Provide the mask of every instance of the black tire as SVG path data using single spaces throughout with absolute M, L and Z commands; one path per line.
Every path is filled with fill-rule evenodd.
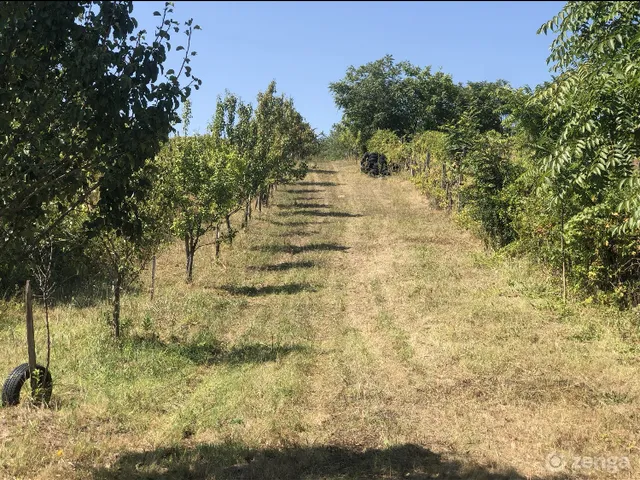
M 8 377 L 3 386 L 2 393 L 2 406 L 6 406 L 17 405 L 20 400 L 20 393 L 23 386 L 30 376 L 29 365 L 26 363 L 20 365 L 13 370 Z M 42 365 L 36 365 L 36 370 L 39 372 L 37 389 L 33 399 L 37 402 L 41 402 L 48 403 L 50 400 L 53 386 L 51 374 Z

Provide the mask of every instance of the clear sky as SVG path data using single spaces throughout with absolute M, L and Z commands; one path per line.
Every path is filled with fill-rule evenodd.
M 278 92 L 293 97 L 296 107 L 316 131 L 328 133 L 332 125 L 340 120 L 342 114 L 336 107 L 328 88 L 329 83 L 343 78 L 349 65 L 358 66 L 391 54 L 396 61 L 407 60 L 418 66 L 432 65 L 432 71 L 441 70 L 452 75 L 455 82 L 505 79 L 516 87 L 527 85 L 533 87 L 551 77 L 546 62 L 552 37 L 536 34 L 538 27 L 558 13 L 565 2 L 189 2 L 177 1 L 172 15 L 180 22 L 192 18 L 203 29 L 194 33 L 192 48 L 198 52 L 191 63 L 195 75 L 202 79 L 202 89 L 192 92 L 192 131 L 203 133 L 215 110 L 216 96 L 228 89 L 247 101 L 253 102 L 257 93 L 265 90 L 270 80 L 276 80 Z M 133 15 L 142 27 L 153 33 L 157 20 L 152 11 L 162 9 L 165 3 L 135 1 Z M 182 33 L 170 42 L 174 48 L 186 38 Z M 177 63 L 177 57 L 169 55 L 170 68 Z

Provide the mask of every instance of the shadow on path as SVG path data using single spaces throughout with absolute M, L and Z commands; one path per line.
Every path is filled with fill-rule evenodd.
M 304 203 L 297 203 L 297 200 L 294 204 L 280 205 L 278 205 L 279 208 L 284 209 L 305 208 L 330 208 L 330 205 L 326 204 Z
M 338 183 L 326 181 L 319 181 L 321 182 L 313 181 L 304 181 L 302 182 L 298 182 L 297 185 L 306 186 L 336 186 L 343 185 Z
M 299 447 L 252 449 L 240 443 L 228 443 L 218 444 L 201 444 L 185 447 L 161 448 L 144 452 L 130 451 L 119 454 L 116 464 L 109 468 L 93 469 L 93 480 L 143 479 L 155 480 L 219 479 L 274 480 L 402 479 L 415 480 L 437 479 L 442 480 L 538 480 L 557 480 L 570 478 L 565 476 L 525 477 L 512 468 L 500 470 L 460 461 L 447 459 L 421 446 L 413 444 L 404 444 L 381 449 L 374 448 L 365 450 L 338 446 L 324 445 L 309 447 Z
M 298 268 L 311 268 L 317 265 L 313 262 L 309 261 L 299 261 L 295 262 L 285 262 L 277 264 L 266 265 L 256 266 L 248 266 L 247 269 L 254 271 L 283 271 Z
M 322 198 L 323 197 L 315 196 L 300 196 L 299 197 L 295 197 L 292 199 L 296 202 L 309 201 L 321 200 Z
M 289 345 L 256 343 L 242 344 L 230 346 L 216 339 L 202 338 L 186 342 L 177 341 L 168 343 L 160 340 L 155 337 L 148 337 L 136 336 L 126 340 L 138 350 L 151 349 L 162 349 L 169 353 L 176 353 L 199 365 L 229 364 L 233 365 L 270 362 L 294 352 L 302 352 L 310 350 L 307 346 L 294 344 Z
M 320 233 L 320 231 L 316 230 L 307 230 L 309 231 L 301 230 L 291 230 L 282 233 L 277 236 L 282 237 L 288 238 L 294 236 L 310 236 L 315 235 Z
M 234 295 L 257 296 L 275 294 L 295 294 L 303 291 L 314 292 L 317 290 L 308 284 L 296 283 L 291 283 L 289 284 L 279 285 L 259 287 L 245 286 L 225 285 L 218 287 L 220 289 Z
M 318 221 L 302 221 L 286 222 L 282 222 L 271 220 L 268 221 L 274 225 L 283 226 L 298 227 L 308 225 L 315 225 L 324 224 L 328 222 Z
M 333 217 L 347 217 L 351 218 L 358 217 L 362 217 L 362 214 L 356 214 L 345 212 L 322 211 L 320 210 L 296 210 L 290 211 L 278 212 L 277 215 L 280 216 L 305 215 L 310 216 Z
M 345 246 L 333 243 L 318 243 L 316 244 L 311 244 L 303 246 L 289 245 L 265 245 L 257 247 L 252 247 L 250 250 L 274 253 L 287 253 L 296 254 L 314 251 L 347 251 L 350 247 Z
M 303 193 L 320 193 L 324 192 L 324 190 L 316 189 L 290 189 L 285 191 L 298 194 Z

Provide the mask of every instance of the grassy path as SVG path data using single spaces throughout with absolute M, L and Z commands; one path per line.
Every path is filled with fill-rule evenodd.
M 500 262 L 485 254 L 477 239 L 456 227 L 447 215 L 433 209 L 404 178 L 373 179 L 359 173 L 355 164 L 324 162 L 315 167 L 303 182 L 278 190 L 274 206 L 257 215 L 217 265 L 206 248 L 197 253 L 193 286 L 184 285 L 181 245 L 170 248 L 159 260 L 156 300 L 151 304 L 143 295 L 126 297 L 127 341 L 114 346 L 103 318 L 104 304 L 80 308 L 59 306 L 54 314 L 55 409 L 45 411 L 24 406 L 0 410 L 0 478 L 193 479 L 467 478 L 472 479 L 582 478 L 638 478 L 639 371 L 636 327 L 628 325 L 630 316 L 576 305 L 561 308 L 542 275 L 522 262 Z M 16 310 L 0 328 L 1 369 L 8 372 L 22 354 L 23 329 Z M 631 468 L 613 472 L 611 464 L 570 469 L 574 456 L 629 457 Z M 570 464 L 557 476 L 544 465 L 546 457 L 556 451 Z

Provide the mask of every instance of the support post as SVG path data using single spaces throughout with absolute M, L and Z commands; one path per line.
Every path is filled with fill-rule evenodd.
M 37 386 L 36 379 L 34 375 L 36 364 L 36 355 L 34 333 L 34 327 L 32 307 L 32 292 L 30 283 L 27 279 L 25 288 L 26 312 L 27 347 L 28 349 L 28 359 L 32 392 L 35 392 Z
M 155 285 L 156 269 L 156 255 L 153 255 L 152 260 L 151 281 L 150 299 L 153 300 L 154 296 Z

